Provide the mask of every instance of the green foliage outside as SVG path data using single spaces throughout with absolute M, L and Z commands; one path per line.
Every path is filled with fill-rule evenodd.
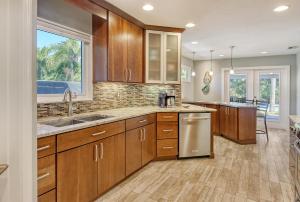
M 260 81 L 260 99 L 267 101 L 270 101 L 271 97 L 271 79 L 269 78 L 261 78 Z M 275 103 L 273 104 L 279 104 L 279 80 L 277 77 L 276 81 L 275 98 Z
M 40 48 L 37 48 L 37 80 L 56 81 L 81 81 L 81 42 L 73 39 L 67 39 L 65 41 Z
M 231 78 L 230 81 L 230 96 L 232 97 L 241 98 L 245 98 L 247 96 L 246 91 L 246 79 L 236 78 Z

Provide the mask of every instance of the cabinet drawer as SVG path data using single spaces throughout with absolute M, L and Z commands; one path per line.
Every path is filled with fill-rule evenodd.
M 56 137 L 55 135 L 50 137 L 41 138 L 37 140 L 37 154 L 38 158 L 39 158 L 43 157 L 48 156 L 55 153 L 56 149 Z
M 178 153 L 178 139 L 165 139 L 163 140 L 157 140 L 157 157 L 172 156 L 176 156 Z
M 146 115 L 133 118 L 129 119 L 126 120 L 126 131 L 140 127 L 150 124 L 155 122 L 156 114 L 154 113 L 152 114 Z
M 113 135 L 121 133 L 125 131 L 125 121 L 121 121 L 117 122 L 111 123 L 97 126 L 80 130 L 70 132 L 58 135 L 57 138 L 57 151 L 60 152 L 66 150 L 86 144 L 105 138 Z
M 174 112 L 169 113 L 163 112 L 165 113 L 157 113 L 157 121 L 159 122 L 172 121 L 177 122 L 178 120 L 178 113 L 174 113 Z
M 38 197 L 38 202 L 55 202 L 56 200 L 56 191 L 55 189 L 53 190 L 48 192 Z
M 56 184 L 56 176 L 55 171 L 56 169 L 55 156 L 53 153 L 53 155 L 45 157 L 38 159 L 38 174 L 37 178 L 38 190 L 38 195 L 44 194 L 45 193 L 55 188 Z
M 178 123 L 174 122 L 166 122 L 162 123 L 158 123 L 157 126 L 157 139 L 163 139 L 178 138 Z

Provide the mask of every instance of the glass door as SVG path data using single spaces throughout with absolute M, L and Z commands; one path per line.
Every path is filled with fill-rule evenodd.
M 179 84 L 180 82 L 180 50 L 181 42 L 180 37 L 181 35 L 177 33 L 166 33 L 165 36 L 165 83 L 172 83 Z
M 163 46 L 162 48 L 163 42 L 163 34 L 162 32 L 154 31 L 147 31 L 146 36 L 146 45 L 147 49 L 146 50 L 146 82 L 149 83 L 161 83 L 163 79 L 163 72 L 162 70 L 163 60 L 162 56 L 163 52 Z
M 258 72 L 258 86 L 257 99 L 269 102 L 269 107 L 267 117 L 268 120 L 280 121 L 280 72 L 272 71 L 267 71 L 265 72 Z

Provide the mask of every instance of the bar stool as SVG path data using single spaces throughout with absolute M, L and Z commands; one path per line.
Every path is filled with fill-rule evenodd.
M 268 133 L 267 122 L 267 113 L 269 106 L 269 102 L 267 101 L 260 101 L 258 99 L 254 104 L 254 102 L 253 100 L 254 105 L 255 103 L 257 107 L 257 118 L 262 118 L 264 121 L 265 130 L 256 130 L 257 132 L 257 134 L 266 134 L 267 138 L 267 141 L 269 141 Z

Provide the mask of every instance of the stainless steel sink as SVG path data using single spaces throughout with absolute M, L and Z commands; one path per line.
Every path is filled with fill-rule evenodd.
M 72 119 L 66 119 L 64 120 L 57 120 L 53 121 L 45 122 L 43 124 L 52 126 L 57 127 L 62 127 L 67 126 L 74 125 L 86 122 L 82 120 Z
M 80 117 L 76 118 L 81 121 L 88 122 L 93 121 L 100 120 L 113 117 L 114 116 L 102 115 L 89 115 L 91 116 Z

